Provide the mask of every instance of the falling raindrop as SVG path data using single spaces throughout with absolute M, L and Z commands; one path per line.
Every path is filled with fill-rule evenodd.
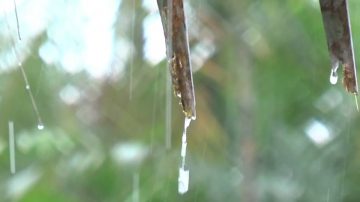
M 8 122 L 9 132 L 9 146 L 10 164 L 10 168 L 11 174 L 15 174 L 16 170 L 15 155 L 15 145 L 14 128 L 14 123 L 11 121 Z
M 132 201 L 135 202 L 139 202 L 140 200 L 140 180 L 139 173 L 137 172 L 133 174 L 133 186 Z
M 355 102 L 357 111 L 359 112 L 359 106 L 357 96 L 357 94 L 355 94 Z
M 186 193 L 188 191 L 189 179 L 189 170 L 185 170 L 185 169 L 181 167 L 180 169 L 179 167 L 179 169 L 178 190 L 179 193 L 182 194 Z
M 44 128 L 44 127 L 43 123 L 39 123 L 37 126 L 37 127 L 39 130 L 43 130 Z
M 133 45 L 131 47 L 131 53 L 132 55 L 130 61 L 130 73 L 129 78 L 130 76 L 129 87 L 129 100 L 132 100 L 133 92 L 133 78 L 134 60 L 135 50 L 136 52 L 134 45 L 135 34 L 136 16 L 136 1 L 133 1 L 132 5 L 132 9 L 131 14 L 132 12 L 131 21 L 131 34 L 130 32 L 133 41 Z
M 335 85 L 337 83 L 338 79 L 338 75 L 336 69 L 337 71 L 337 68 L 333 68 L 331 71 L 330 75 L 330 79 L 329 79 L 331 84 Z
M 181 194 L 183 194 L 187 192 L 188 191 L 189 181 L 189 170 L 186 170 L 185 167 L 186 154 L 187 140 L 187 136 L 186 132 L 188 127 L 189 127 L 191 120 L 191 119 L 186 117 L 184 123 L 184 128 L 182 136 L 181 156 L 182 159 L 181 166 L 179 169 L 178 186 L 178 192 Z
M 166 98 L 165 117 L 165 127 L 166 125 L 165 132 L 165 145 L 167 150 L 171 149 L 171 140 L 172 130 L 171 125 L 172 115 L 171 117 L 172 111 L 172 86 L 170 73 L 168 72 L 166 78 Z M 167 70 L 169 71 L 169 69 Z

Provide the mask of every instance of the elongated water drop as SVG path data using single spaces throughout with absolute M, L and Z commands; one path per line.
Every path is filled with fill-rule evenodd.
M 355 93 L 355 102 L 357 111 L 359 112 L 359 106 L 357 96 Z
M 15 144 L 14 127 L 14 123 L 11 121 L 8 122 L 9 132 L 9 145 L 10 163 L 10 170 L 12 174 L 15 174 L 16 170 L 15 153 Z
M 133 186 L 132 201 L 135 202 L 139 202 L 140 200 L 140 177 L 138 172 L 137 172 L 133 174 Z
M 179 175 L 178 184 L 179 182 L 178 187 L 178 191 L 180 194 L 184 194 L 188 191 L 189 179 L 189 170 L 185 170 L 184 168 L 179 168 Z
M 189 170 L 185 170 L 186 151 L 187 143 L 187 132 L 186 134 L 187 129 L 189 126 L 192 119 L 186 117 L 184 123 L 184 128 L 182 136 L 181 156 L 182 161 L 181 163 L 181 167 L 179 168 L 178 187 L 178 192 L 181 194 L 183 194 L 187 192 L 188 191 L 189 181 Z
M 331 84 L 334 85 L 336 84 L 338 80 L 338 76 L 336 70 L 338 69 L 336 68 L 334 69 L 332 69 L 330 75 L 330 79 L 329 79 Z

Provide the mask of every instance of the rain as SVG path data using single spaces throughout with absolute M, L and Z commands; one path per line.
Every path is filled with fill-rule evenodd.
M 0 170 L 0 201 L 134 201 L 243 201 L 247 202 L 276 201 L 280 202 L 299 201 L 358 201 L 360 197 L 357 187 L 360 183 L 359 168 L 359 116 L 357 98 L 358 90 L 356 64 L 360 57 L 359 33 L 360 2 L 347 0 L 266 1 L 156 0 L 76 0 L 72 1 L 52 0 L 1 0 L 0 5 L 0 131 L 0 161 L 2 166 Z

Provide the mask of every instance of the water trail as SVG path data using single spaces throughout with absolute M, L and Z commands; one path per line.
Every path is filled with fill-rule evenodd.
M 132 38 L 133 45 L 131 48 L 131 54 L 132 54 L 130 62 L 130 70 L 129 87 L 129 100 L 132 100 L 133 92 L 133 68 L 134 64 L 135 46 L 135 39 L 134 34 L 135 36 L 136 12 L 136 1 L 134 0 L 132 0 L 132 8 L 131 15 L 132 13 L 131 22 L 132 24 L 130 34 Z
M 11 40 L 13 47 L 13 53 L 19 62 L 18 63 L 18 67 L 19 67 L 25 83 L 25 88 L 29 95 L 31 101 L 32 107 L 34 111 L 37 118 L 37 128 L 40 130 L 44 129 L 44 127 L 39 111 L 35 100 L 33 94 L 31 90 L 30 84 L 27 77 L 26 73 L 19 58 L 20 58 L 15 48 L 15 42 L 13 39 Z M 17 11 L 16 1 L 14 0 L 14 6 L 17 24 L 18 37 L 20 41 L 21 40 L 21 36 L 20 33 L 18 16 Z M 9 24 L 7 22 L 7 26 L 10 31 L 10 29 Z
M 158 96 L 158 86 L 159 80 L 160 68 L 157 68 L 157 71 L 154 89 L 154 93 L 152 109 L 152 126 L 150 140 L 150 152 L 154 151 L 153 150 L 153 138 L 155 134 L 155 129 L 157 113 Z
M 139 188 L 140 180 L 139 173 L 137 172 L 136 171 L 133 175 L 133 192 L 132 196 L 133 202 L 139 202 L 140 200 L 140 192 Z
M 357 96 L 357 94 L 354 95 L 355 98 L 355 102 L 357 111 L 359 112 L 359 106 Z
M 9 132 L 9 146 L 10 164 L 10 168 L 11 174 L 15 174 L 16 170 L 15 152 L 15 145 L 14 128 L 14 123 L 11 121 L 8 122 Z
M 37 118 L 37 128 L 40 130 L 44 129 L 44 127 L 41 116 L 40 115 L 37 105 L 32 92 L 31 89 L 26 73 L 23 67 L 21 62 L 19 62 L 18 65 L 21 71 L 23 78 L 25 82 L 25 88 L 29 95 L 32 105 L 32 106 Z
M 327 194 L 327 198 L 326 202 L 330 202 L 330 190 L 329 188 Z
M 171 148 L 172 130 L 171 126 L 172 114 L 172 85 L 171 76 L 169 72 L 166 75 L 166 99 L 165 118 L 165 127 L 166 125 L 165 132 L 165 145 L 167 150 L 170 150 Z M 169 71 L 169 70 L 170 69 L 166 70 Z
M 191 120 L 191 118 L 189 118 L 185 117 L 183 134 L 182 135 L 181 157 L 181 165 L 179 169 L 178 186 L 178 191 L 180 194 L 184 194 L 188 191 L 189 181 L 189 170 L 186 170 L 185 167 L 186 156 L 187 138 L 187 128 L 189 127 Z
M 16 2 L 16 0 L 13 0 L 14 6 L 15 15 L 16 19 L 17 27 L 18 39 L 21 40 L 20 29 L 18 17 L 17 7 Z

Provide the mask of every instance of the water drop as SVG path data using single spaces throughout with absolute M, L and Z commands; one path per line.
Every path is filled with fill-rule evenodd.
M 30 90 L 30 85 L 26 85 L 25 88 L 26 90 Z
M 22 65 L 22 63 L 20 62 L 18 62 L 18 66 L 21 67 Z
M 181 167 L 179 168 L 178 187 L 178 192 L 181 194 L 183 194 L 187 192 L 188 191 L 189 181 L 189 170 L 185 170 L 185 164 L 186 152 L 187 142 L 186 138 L 187 134 L 187 129 L 189 126 L 192 119 L 186 117 L 184 123 L 184 129 L 182 137 L 181 156 L 182 161 L 181 163 Z
M 184 194 L 188 191 L 189 183 L 189 170 L 185 170 L 184 168 L 179 168 L 179 172 L 178 185 L 178 191 L 180 194 Z
M 329 79 L 331 84 L 335 85 L 336 84 L 338 80 L 338 76 L 336 70 L 337 69 L 332 69 L 330 75 L 330 79 Z
M 43 130 L 44 129 L 44 125 L 41 123 L 40 122 L 37 126 L 37 127 L 39 130 Z

